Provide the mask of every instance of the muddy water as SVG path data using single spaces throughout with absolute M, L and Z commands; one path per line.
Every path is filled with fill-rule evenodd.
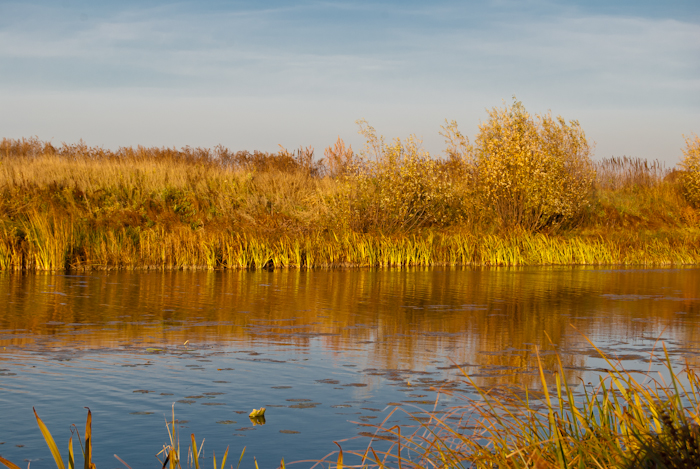
M 30 460 L 32 468 L 54 466 L 31 412 L 34 406 L 62 448 L 66 448 L 72 422 L 83 427 L 87 406 L 92 410 L 97 467 L 123 467 L 112 455 L 117 454 L 134 468 L 157 465 L 156 454 L 168 440 L 165 423 L 174 403 L 183 445 L 193 432 L 204 444 L 204 457 L 220 456 L 229 444 L 234 466 L 243 447 L 247 448 L 242 467 L 252 467 L 254 455 L 262 467 L 276 467 L 280 460 L 318 459 L 335 450 L 334 439 L 349 449 L 366 446 L 364 435 L 396 406 L 409 410 L 435 406 L 436 388 L 470 391 L 460 380 L 460 367 L 482 386 L 504 384 L 537 386 L 534 346 L 540 347 L 546 368 L 554 366 L 553 350 L 560 351 L 570 381 L 591 380 L 602 362 L 580 333 L 586 335 L 630 369 L 648 369 L 649 353 L 661 338 L 675 359 L 697 364 L 700 344 L 700 269 L 526 268 L 522 269 L 341 270 L 329 271 L 114 273 L 82 275 L 0 274 L 0 455 L 23 466 Z M 265 425 L 251 421 L 246 414 L 264 405 L 267 409 Z M 386 424 L 404 421 L 401 413 L 394 413 Z M 453 398 L 443 397 L 437 407 L 454 405 Z

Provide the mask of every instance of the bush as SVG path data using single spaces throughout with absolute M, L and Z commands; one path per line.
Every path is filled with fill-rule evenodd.
M 489 110 L 489 121 L 480 124 L 473 151 L 476 191 L 486 207 L 492 210 L 497 222 L 504 228 L 519 227 L 533 231 L 575 223 L 579 214 L 588 204 L 595 173 L 590 158 L 591 150 L 584 133 L 577 121 L 566 122 L 562 117 L 552 118 L 551 114 L 532 116 L 527 112 L 521 102 L 514 101 L 513 105 Z
M 680 175 L 680 182 L 683 194 L 691 205 L 696 208 L 700 208 L 700 138 L 696 135 L 694 139 L 690 137 L 686 138 L 686 147 L 683 151 L 684 157 L 683 161 L 679 165 L 683 171 Z
M 366 139 L 365 150 L 350 163 L 345 160 L 342 173 L 343 187 L 334 199 L 333 222 L 349 226 L 352 230 L 361 232 L 376 231 L 387 233 L 405 232 L 422 226 L 443 226 L 449 223 L 455 215 L 452 204 L 456 199 L 454 188 L 441 163 L 431 158 L 428 152 L 421 148 L 421 142 L 413 135 L 403 141 L 397 138 L 388 146 L 382 136 L 377 136 L 375 129 L 363 120 L 359 120 L 360 132 Z

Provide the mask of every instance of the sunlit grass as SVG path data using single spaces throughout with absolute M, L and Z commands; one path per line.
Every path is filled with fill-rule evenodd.
M 204 441 L 198 447 L 194 433 L 190 435 L 190 447 L 181 447 L 177 430 L 177 422 L 175 418 L 173 404 L 172 421 L 166 421 L 166 426 L 169 442 L 165 444 L 157 456 L 162 468 L 177 469 L 189 468 L 200 469 L 200 456 L 202 452 Z M 68 458 L 65 462 L 57 445 L 50 431 L 34 409 L 34 415 L 43 437 L 54 459 L 57 469 L 76 469 L 76 461 L 73 449 L 73 435 L 69 438 L 68 447 Z M 76 426 L 72 425 L 71 432 L 77 435 L 82 453 L 85 469 L 96 469 L 93 459 L 92 414 L 88 408 L 85 430 L 82 440 Z M 214 469 L 225 469 L 229 448 L 227 447 L 222 457 L 220 467 L 217 463 L 216 454 L 212 453 Z M 10 469 L 21 469 L 18 465 L 0 456 L 0 463 Z M 115 453 L 114 457 L 122 463 L 126 468 L 131 469 L 130 465 L 123 459 Z M 245 452 L 245 446 L 239 458 L 237 469 L 239 469 Z M 141 461 L 137 467 L 141 466 Z
M 0 260 L 1 270 L 180 269 L 244 269 L 463 265 L 480 266 L 633 264 L 646 265 L 694 264 L 700 262 L 700 211 L 688 203 L 672 171 L 629 158 L 605 160 L 595 167 L 599 173 L 589 206 L 564 225 L 554 225 L 531 231 L 520 226 L 506 227 L 490 216 L 475 192 L 467 158 L 432 159 L 411 139 L 386 146 L 368 125 L 364 131 L 377 148 L 376 160 L 358 158 L 340 142 L 326 153 L 327 161 L 313 161 L 311 149 L 270 154 L 201 149 L 124 148 L 113 152 L 80 144 L 56 148 L 37 140 L 3 140 L 0 146 Z M 421 176 L 430 173 L 433 183 Z
M 537 393 L 527 389 L 479 388 L 465 372 L 465 378 L 479 397 L 452 394 L 464 401 L 463 405 L 454 406 L 445 411 L 408 413 L 416 421 L 414 426 L 376 426 L 373 440 L 391 443 L 379 445 L 373 441 L 365 452 L 352 452 L 364 467 L 397 468 L 638 468 L 695 468 L 700 457 L 700 380 L 693 370 L 686 367 L 681 373 L 675 371 L 664 345 L 667 381 L 642 373 L 627 371 L 596 348 L 609 367 L 595 386 L 567 382 L 561 360 L 554 372 L 553 383 L 538 357 L 538 366 L 541 388 Z

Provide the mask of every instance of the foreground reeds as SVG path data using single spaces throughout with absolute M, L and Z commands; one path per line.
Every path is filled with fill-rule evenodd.
M 620 468 L 675 469 L 696 468 L 700 459 L 700 378 L 687 366 L 680 372 L 676 372 L 664 345 L 665 378 L 653 378 L 650 373 L 627 371 L 592 344 L 609 367 L 600 376 L 597 384 L 567 382 L 561 359 L 552 377 L 537 355 L 540 389 L 536 391 L 525 388 L 481 388 L 465 375 L 477 397 L 473 398 L 450 391 L 452 395 L 462 399 L 465 403 L 444 410 L 411 412 L 407 416 L 415 420 L 416 425 L 377 426 L 366 450 L 362 452 L 340 450 L 333 456 L 317 462 L 314 466 L 340 469 L 344 467 L 381 468 L 502 468 Z M 166 423 L 169 441 L 158 455 L 163 468 L 182 469 L 185 464 L 198 469 L 201 450 L 193 433 L 186 458 L 181 451 L 173 410 L 172 420 Z M 90 411 L 88 410 L 84 442 L 80 441 L 85 469 L 94 469 Z M 66 468 L 54 439 L 35 411 L 36 420 L 59 469 Z M 68 469 L 74 469 L 76 465 L 71 436 L 68 446 Z M 0 463 L 11 469 L 21 468 L 0 456 Z M 358 457 L 357 466 L 347 465 L 347 456 Z M 228 447 L 221 461 L 220 469 L 225 469 Z M 129 464 L 116 455 L 114 456 L 129 469 Z M 239 468 L 245 451 L 245 447 L 237 463 Z M 396 409 L 383 420 L 389 421 Z M 214 455 L 214 469 L 219 469 Z M 286 467 L 283 459 L 280 468 Z
M 596 348 L 610 369 L 599 377 L 598 385 L 567 383 L 561 359 L 552 382 L 538 357 L 541 391 L 535 393 L 526 389 L 481 389 L 464 374 L 480 398 L 475 399 L 462 395 L 465 404 L 453 407 L 446 411 L 409 414 L 416 422 L 412 432 L 406 427 L 375 427 L 375 441 L 391 442 L 388 449 L 375 449 L 372 442 L 364 453 L 351 453 L 360 457 L 362 467 L 397 468 L 593 468 L 697 468 L 700 460 L 700 379 L 692 369 L 685 368 L 681 374 L 675 371 L 664 345 L 667 381 L 642 373 L 626 371 Z
M 174 405 L 173 403 L 172 420 L 166 422 L 169 444 L 164 444 L 162 449 L 157 455 L 163 469 L 183 469 L 183 456 L 185 467 L 200 468 L 199 458 L 202 451 L 203 443 L 198 447 L 194 433 L 190 435 L 191 444 L 183 455 L 177 430 L 177 422 L 174 415 Z M 68 458 L 65 464 L 58 447 L 51 433 L 34 408 L 34 414 L 43 437 L 54 459 L 57 469 L 65 469 L 67 462 L 68 469 L 75 469 L 76 461 L 73 446 L 73 436 L 69 437 L 68 448 Z M 92 422 L 92 415 L 89 409 L 84 434 L 84 443 L 76 426 L 72 424 L 71 433 L 77 435 L 84 462 L 84 469 L 96 469 L 93 459 Z M 221 466 L 217 465 L 216 453 L 212 453 L 214 469 L 225 469 L 229 450 L 227 446 L 221 461 Z M 10 469 L 21 469 L 19 466 L 0 456 L 0 463 Z M 115 453 L 114 457 L 122 463 L 126 468 L 131 469 L 131 466 Z M 239 458 L 237 469 L 239 469 L 245 452 L 245 446 Z

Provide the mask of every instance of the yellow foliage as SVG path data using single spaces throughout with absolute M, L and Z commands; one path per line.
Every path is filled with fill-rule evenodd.
M 504 227 L 519 227 L 535 231 L 572 222 L 587 204 L 595 174 L 590 158 L 591 149 L 578 122 L 573 120 L 568 123 L 561 117 L 554 118 L 549 114 L 532 117 L 520 102 L 514 101 L 513 105 L 489 110 L 489 121 L 480 124 L 473 152 L 477 190 L 485 205 L 493 211 L 498 222 Z
M 374 230 L 385 232 L 404 232 L 418 227 L 446 224 L 452 215 L 451 201 L 455 198 L 453 184 L 436 161 L 421 146 L 421 142 L 413 134 L 403 141 L 398 138 L 388 145 L 365 120 L 359 120 L 360 132 L 366 139 L 365 149 L 349 168 L 344 178 L 344 187 L 334 199 L 334 213 L 338 223 L 348 225 L 352 230 L 364 232 Z
M 696 134 L 693 139 L 690 137 L 686 138 L 686 148 L 683 150 L 684 158 L 679 165 L 683 170 L 680 176 L 680 180 L 683 194 L 687 198 L 688 202 L 696 208 L 700 208 L 700 138 Z

